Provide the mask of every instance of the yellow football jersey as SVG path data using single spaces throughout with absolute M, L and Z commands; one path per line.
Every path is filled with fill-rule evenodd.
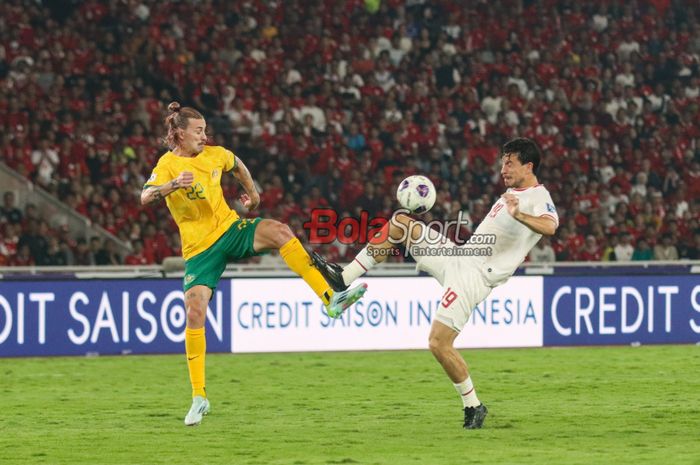
M 187 260 L 208 248 L 218 240 L 239 217 L 236 211 L 230 209 L 224 198 L 220 182 L 223 172 L 233 169 L 235 165 L 235 154 L 221 146 L 205 146 L 204 150 L 196 156 L 191 158 L 178 156 L 169 151 L 161 156 L 156 166 L 144 187 L 164 185 L 176 178 L 182 171 L 191 171 L 194 176 L 193 184 L 188 188 L 181 188 L 166 197 L 167 206 L 180 231 L 183 257 Z

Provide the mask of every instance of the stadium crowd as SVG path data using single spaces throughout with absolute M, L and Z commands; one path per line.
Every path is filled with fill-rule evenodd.
M 258 215 L 286 221 L 301 238 L 309 237 L 304 225 L 315 207 L 336 207 L 339 218 L 368 213 L 387 217 L 396 206 L 393 192 L 400 179 L 415 172 L 429 175 L 438 189 L 438 201 L 425 220 L 454 218 L 460 210 L 468 213 L 471 224 L 478 224 L 504 187 L 498 175 L 498 147 L 515 135 L 536 139 L 546 154 L 538 179 L 549 188 L 563 222 L 553 240 L 543 239 L 531 253 L 530 260 L 700 260 L 700 3 L 689 0 L 619 1 L 539 0 L 451 1 L 383 0 L 375 12 L 361 0 L 181 1 L 130 0 L 53 2 L 11 0 L 0 3 L 0 150 L 2 161 L 134 248 L 128 257 L 119 256 L 112 241 L 74 239 L 66 229 L 52 230 L 32 204 L 20 212 L 12 192 L 5 193 L 0 211 L 0 265 L 149 264 L 180 253 L 177 233 L 164 206 L 140 207 L 139 194 L 163 148 L 165 106 L 174 99 L 198 109 L 208 118 L 211 143 L 231 148 L 247 164 L 263 193 Z M 332 260 L 353 256 L 357 248 L 335 243 L 321 248 Z M 223 177 L 224 193 L 239 212 L 244 212 L 233 177 Z

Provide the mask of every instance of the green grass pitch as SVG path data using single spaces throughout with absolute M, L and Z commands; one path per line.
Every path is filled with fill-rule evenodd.
M 463 351 L 471 366 L 479 397 L 491 409 L 483 430 L 466 431 L 461 428 L 461 404 L 450 382 L 428 351 L 306 354 L 208 355 L 208 391 L 213 411 L 199 427 L 185 427 L 182 422 L 190 401 L 184 356 L 131 356 L 84 358 L 0 359 L 0 464 L 393 464 L 700 464 L 700 347 L 693 346 L 618 347 Z

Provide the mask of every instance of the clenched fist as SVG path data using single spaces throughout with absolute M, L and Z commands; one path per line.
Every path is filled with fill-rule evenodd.
M 174 187 L 179 188 L 186 188 L 192 185 L 194 180 L 194 176 L 192 172 L 186 171 L 182 171 L 174 181 Z
M 506 193 L 501 196 L 505 201 L 506 206 L 508 211 L 510 215 L 517 219 L 520 212 L 519 207 L 519 198 L 515 195 L 511 193 Z

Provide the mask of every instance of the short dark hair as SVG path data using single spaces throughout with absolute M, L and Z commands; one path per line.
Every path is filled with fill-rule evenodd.
M 542 153 L 540 148 L 536 142 L 527 138 L 514 138 L 503 145 L 502 150 L 502 155 L 513 153 L 517 155 L 518 159 L 522 164 L 533 163 L 533 173 L 537 174 L 540 163 L 542 157 Z

